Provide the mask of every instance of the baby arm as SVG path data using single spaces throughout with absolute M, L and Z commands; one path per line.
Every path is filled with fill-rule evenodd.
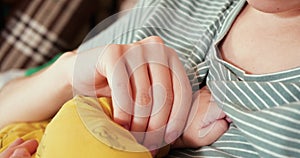
M 48 119 L 54 115 L 59 109 L 65 101 L 69 100 L 72 96 L 72 91 L 71 87 L 68 82 L 65 78 L 66 74 L 65 69 L 61 69 L 69 62 L 65 59 L 68 53 L 63 55 L 60 59 L 48 68 L 32 76 L 17 79 L 10 82 L 0 91 L 0 129 L 6 125 L 15 122 L 20 122 L 39 121 Z
M 225 114 L 217 105 L 213 100 L 210 91 L 206 88 L 208 87 L 204 87 L 194 95 L 193 101 L 193 105 L 186 128 L 182 136 L 177 139 L 171 147 L 178 148 L 190 147 L 194 148 L 209 145 L 215 141 L 227 131 L 228 127 L 228 119 Z

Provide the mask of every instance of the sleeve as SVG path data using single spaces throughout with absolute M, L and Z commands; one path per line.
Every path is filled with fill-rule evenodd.
M 172 1 L 150 0 L 140 0 L 138 4 L 124 16 L 103 31 L 99 32 L 109 22 L 119 15 L 115 15 L 105 20 L 99 24 L 89 33 L 84 41 L 81 45 L 78 50 L 79 53 L 92 48 L 109 44 L 126 44 L 135 42 L 150 36 L 158 36 L 162 38 L 167 46 L 175 50 L 186 71 L 194 91 L 198 90 L 205 78 L 208 71 L 208 64 L 203 62 L 212 39 L 210 27 L 217 20 L 216 16 L 222 9 L 212 12 L 211 10 L 213 9 L 211 4 L 206 4 L 199 0 L 199 5 L 208 5 L 204 7 L 209 7 L 210 12 L 209 13 L 213 15 L 208 20 L 203 18 L 203 7 L 195 6 L 192 1 Z M 210 21 L 206 23 L 202 21 Z
M 149 18 L 155 9 L 154 5 L 157 5 L 161 1 L 153 0 L 140 0 L 132 10 L 126 10 L 121 13 L 116 14 L 109 17 L 104 20 L 91 30 L 82 43 L 77 52 L 81 52 L 85 50 L 94 48 L 98 46 L 101 46 L 114 43 L 115 44 L 126 44 L 131 43 L 137 41 L 136 36 L 138 30 L 142 28 L 144 24 Z M 119 17 L 121 15 L 126 14 L 123 16 L 107 28 L 103 29 L 105 27 L 110 23 Z M 98 30 L 102 30 L 101 32 Z

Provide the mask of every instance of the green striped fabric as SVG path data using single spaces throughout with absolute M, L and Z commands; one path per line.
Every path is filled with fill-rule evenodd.
M 154 35 L 162 37 L 165 43 L 177 51 L 181 60 L 184 65 L 194 91 L 199 90 L 202 82 L 206 82 L 218 104 L 233 121 L 228 131 L 218 140 L 210 146 L 206 146 L 196 149 L 188 149 L 172 150 L 168 157 L 284 157 L 300 157 L 300 73 L 300 68 L 262 75 L 250 75 L 221 59 L 217 47 L 218 42 L 224 37 L 229 29 L 231 24 L 245 4 L 245 0 L 140 0 L 139 4 L 126 16 L 101 33 L 85 43 L 80 47 L 79 52 L 94 47 L 111 43 L 119 43 L 123 44 L 137 41 L 149 36 Z

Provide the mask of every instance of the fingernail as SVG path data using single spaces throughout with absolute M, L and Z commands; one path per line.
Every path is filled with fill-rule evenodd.
M 167 137 L 166 140 L 168 144 L 176 140 L 178 136 L 179 135 L 177 131 L 175 131 L 171 132 Z
M 226 119 L 228 123 L 231 123 L 232 122 L 231 117 L 230 119 L 227 115 L 226 118 Z

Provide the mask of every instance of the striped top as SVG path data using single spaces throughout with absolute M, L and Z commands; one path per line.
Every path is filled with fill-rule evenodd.
M 229 129 L 223 136 L 210 146 L 206 146 L 196 149 L 184 149 L 171 151 L 169 157 L 280 157 L 299 157 L 300 151 L 300 67 L 280 72 L 259 75 L 247 74 L 242 70 L 223 60 L 222 59 L 217 48 L 218 43 L 226 34 L 234 20 L 245 4 L 245 0 L 140 0 L 138 5 L 124 17 L 107 29 L 84 43 L 79 49 L 79 51 L 105 44 L 114 43 L 119 43 L 123 44 L 137 41 L 151 35 L 156 35 L 161 37 L 167 45 L 177 51 L 180 59 L 184 65 L 194 91 L 199 90 L 202 83 L 205 82 L 209 87 L 218 104 L 233 121 Z M 91 37 L 98 33 L 96 28 L 89 36 Z

